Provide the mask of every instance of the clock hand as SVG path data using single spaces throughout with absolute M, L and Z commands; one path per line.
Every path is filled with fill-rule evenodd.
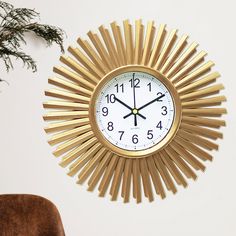
M 117 101 L 121 104 L 124 105 L 124 106 L 132 111 L 131 114 L 132 116 L 133 112 L 133 108 L 132 108 L 128 105 L 119 99 L 115 96 L 116 97 L 114 97 L 116 101 Z M 138 113 L 134 115 L 138 115 L 144 119 L 146 119 L 146 117 L 141 114 Z
M 134 114 L 134 126 L 137 126 L 137 114 Z
M 135 83 L 134 76 L 135 78 L 135 73 L 133 73 L 133 79 L 132 77 L 133 81 L 133 95 L 134 105 L 134 109 L 136 109 L 136 102 L 135 89 Z
M 163 94 L 158 97 L 149 102 L 137 109 L 137 112 L 142 109 L 155 102 L 156 101 L 160 101 L 161 98 L 165 96 L 165 94 Z M 128 114 L 123 117 L 125 119 L 134 113 L 132 113 L 132 112 Z M 136 113 L 138 114 L 140 113 Z
M 115 100 L 119 102 L 119 103 L 123 105 L 129 109 L 132 110 L 132 108 L 128 105 L 119 99 L 115 96 Z
M 132 112 L 128 114 L 123 117 L 125 119 L 132 115 L 134 113 Z
M 133 81 L 133 93 L 134 107 L 135 111 L 136 109 L 136 103 L 135 88 L 135 83 L 134 76 L 135 78 L 135 73 L 133 73 L 133 79 L 132 77 Z M 137 116 L 138 115 L 134 114 L 134 126 L 137 126 Z
M 156 101 L 160 101 L 161 98 L 165 96 L 165 94 L 163 94 L 158 97 L 147 103 L 139 108 L 137 109 L 140 110 L 148 106 Z

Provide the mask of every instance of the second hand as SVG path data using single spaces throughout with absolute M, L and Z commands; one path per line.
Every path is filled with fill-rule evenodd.
M 133 73 L 133 95 L 134 105 L 134 109 L 136 109 L 136 101 L 135 86 L 135 81 L 134 76 L 135 78 L 135 73 Z M 134 126 L 137 126 L 137 114 L 134 114 Z

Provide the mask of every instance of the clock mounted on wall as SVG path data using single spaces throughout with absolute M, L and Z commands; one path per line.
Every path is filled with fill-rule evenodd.
M 216 95 L 223 88 L 223 84 L 214 84 L 220 75 L 216 72 L 210 72 L 213 61 L 203 62 L 207 52 L 202 51 L 197 53 L 197 43 L 187 44 L 188 35 L 181 36 L 178 41 L 177 33 L 175 29 L 167 33 L 166 26 L 162 23 L 156 31 L 153 21 L 147 23 L 146 34 L 141 20 L 135 21 L 135 31 L 127 19 L 123 24 L 124 32 L 115 22 L 111 23 L 112 34 L 105 26 L 99 27 L 101 37 L 97 34 L 89 31 L 88 36 L 91 42 L 78 38 L 78 47 L 69 47 L 69 51 L 73 57 L 63 55 L 60 59 L 66 66 L 60 66 L 54 67 L 54 71 L 58 76 L 49 78 L 49 83 L 57 87 L 44 92 L 48 96 L 57 98 L 44 103 L 45 109 L 55 109 L 44 115 L 44 121 L 54 121 L 45 128 L 46 133 L 56 133 L 48 140 L 51 145 L 59 144 L 54 152 L 54 156 L 63 156 L 60 165 L 64 167 L 69 167 L 68 175 L 73 176 L 77 175 L 79 185 L 88 179 L 88 190 L 92 191 L 98 184 L 99 195 L 103 197 L 109 188 L 112 200 L 116 200 L 120 191 L 125 203 L 129 201 L 132 187 L 132 193 L 137 202 L 141 202 L 142 192 L 151 202 L 154 198 L 154 191 L 164 199 L 166 189 L 176 193 L 176 184 L 187 187 L 186 178 L 196 179 L 195 170 L 205 170 L 204 161 L 212 160 L 212 156 L 207 151 L 216 150 L 219 146 L 213 141 L 222 137 L 222 133 L 215 129 L 225 125 L 224 121 L 218 118 L 227 111 L 219 107 L 221 103 L 226 100 L 225 96 Z

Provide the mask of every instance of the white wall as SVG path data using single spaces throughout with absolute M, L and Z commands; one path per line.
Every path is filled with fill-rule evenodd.
M 132 235 L 139 236 L 148 235 L 175 236 L 223 235 L 232 236 L 236 235 L 236 206 L 235 202 L 236 196 L 235 183 L 236 175 L 235 166 L 236 114 L 235 110 L 236 92 L 235 63 L 236 43 L 235 13 L 236 3 L 232 0 L 219 1 L 211 0 L 182 0 L 176 1 L 162 0 L 127 1 L 101 0 L 97 1 L 83 0 L 54 1 L 49 0 L 10 0 L 15 6 L 33 8 L 40 12 L 42 22 L 53 24 L 62 27 L 67 33 L 68 37 L 65 42 L 65 46 L 74 45 L 78 36 L 86 36 L 86 32 L 91 29 L 95 29 L 101 24 L 107 24 L 114 20 L 120 21 L 127 18 L 133 20 L 140 17 L 146 20 L 152 19 L 158 23 L 167 23 L 170 28 L 177 27 L 181 33 L 187 33 L 191 36 L 190 41 L 195 40 L 199 42 L 202 49 L 209 51 L 209 58 L 216 62 L 216 68 L 222 75 L 221 81 L 227 86 L 223 93 L 228 97 L 227 108 L 229 113 L 225 117 L 227 121 L 227 127 L 223 129 L 225 139 L 219 140 L 220 150 L 214 153 L 215 158 L 213 163 L 208 163 L 206 173 L 200 173 L 197 182 L 190 181 L 187 189 L 180 188 L 177 195 L 168 194 L 167 199 L 163 201 L 158 199 L 151 204 L 145 201 L 137 206 L 133 200 L 129 205 L 121 202 L 110 202 L 108 197 L 104 199 L 97 197 L 97 193 L 90 193 L 86 191 L 86 186 L 77 186 L 74 179 L 67 176 L 66 171 L 57 165 L 58 161 L 51 154 L 53 149 L 47 143 L 47 137 L 43 130 L 44 124 L 42 117 L 43 113 L 42 102 L 46 99 L 43 93 L 44 89 L 48 88 L 47 79 L 52 73 L 53 65 L 60 64 L 58 60 L 60 53 L 57 47 L 48 48 L 40 41 L 28 41 L 27 51 L 38 61 L 38 72 L 34 74 L 24 69 L 20 63 L 16 64 L 15 70 L 7 74 L 0 63 L 1 77 L 7 79 L 10 83 L 10 87 L 0 83 L 0 149 L 0 193 L 27 193 L 36 194 L 46 197 L 55 203 L 60 211 L 67 235 L 72 236 L 91 236 L 95 235 L 104 236 L 125 236 Z

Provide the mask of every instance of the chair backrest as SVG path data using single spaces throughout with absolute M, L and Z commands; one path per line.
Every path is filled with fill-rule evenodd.
M 0 235 L 3 236 L 63 236 L 65 235 L 60 215 L 56 207 L 53 203 L 46 199 L 42 197 L 33 195 L 17 194 L 10 194 L 8 195 L 0 195 Z

